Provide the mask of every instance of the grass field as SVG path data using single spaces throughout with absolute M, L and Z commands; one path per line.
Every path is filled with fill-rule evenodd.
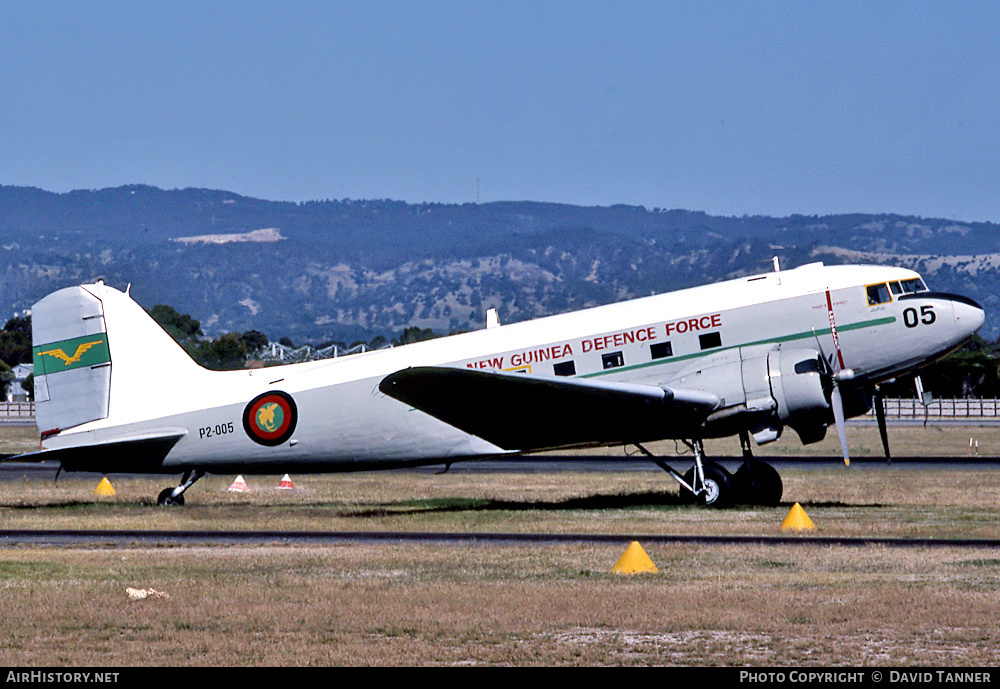
M 1000 550 L 990 548 L 644 545 L 659 572 L 629 577 L 610 572 L 623 547 L 584 545 L 507 546 L 385 545 L 112 548 L 0 547 L 0 567 L 5 633 L 0 639 L 0 663 L 10 666 L 273 665 L 514 665 L 991 666 L 1000 663 Z M 117 495 L 103 499 L 92 494 L 97 480 L 64 474 L 57 484 L 26 478 L 0 482 L 0 528 L 280 529 L 683 534 L 776 534 L 792 502 L 802 503 L 821 535 L 1000 538 L 1000 478 L 992 468 L 925 469 L 877 464 L 784 469 L 785 504 L 776 508 L 697 509 L 678 504 L 674 483 L 662 472 L 447 473 L 416 471 L 295 477 L 295 491 L 275 491 L 279 477 L 249 477 L 251 493 L 227 493 L 232 477 L 207 477 L 190 490 L 185 508 L 157 508 L 154 495 L 171 481 L 111 476 Z M 980 454 L 995 454 L 1000 436 L 995 429 L 892 428 L 897 454 L 966 454 L 970 435 L 979 438 Z M 858 427 L 850 431 L 856 444 L 881 452 L 876 430 Z M 3 428 L 0 443 L 37 445 L 37 438 Z M 160 592 L 141 601 L 128 598 L 128 587 Z M 800 445 L 781 440 L 774 453 L 804 453 Z M 731 454 L 725 445 L 708 443 L 709 454 Z

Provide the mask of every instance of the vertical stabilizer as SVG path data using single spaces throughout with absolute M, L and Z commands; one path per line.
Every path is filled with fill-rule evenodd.
M 55 292 L 35 304 L 32 311 L 34 378 L 37 424 L 43 436 L 52 432 L 107 417 L 109 412 L 110 394 L 111 360 L 102 302 L 82 287 L 72 287 Z
M 206 387 L 203 376 L 210 374 L 195 363 L 129 295 L 99 282 L 57 291 L 35 304 L 32 310 L 37 423 L 43 436 L 92 421 L 107 419 L 107 425 L 119 425 L 146 420 L 190 408 L 192 392 Z

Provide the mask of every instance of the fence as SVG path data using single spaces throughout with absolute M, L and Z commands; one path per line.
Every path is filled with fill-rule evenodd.
M 886 416 L 890 419 L 963 419 L 967 418 L 980 419 L 994 419 L 1000 417 L 1000 399 L 956 398 L 934 400 L 925 407 L 918 399 L 884 399 Z M 873 409 L 867 416 L 875 417 L 875 413 Z
M 0 422 L 5 422 L 23 420 L 33 420 L 35 415 L 34 402 L 0 402 Z

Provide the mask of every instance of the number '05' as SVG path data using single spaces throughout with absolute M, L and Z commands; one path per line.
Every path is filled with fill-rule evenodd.
M 921 324 L 929 325 L 935 322 L 936 316 L 933 306 L 929 305 L 920 306 L 919 314 L 916 308 L 906 308 L 903 312 L 903 320 L 906 327 L 910 328 L 914 328 Z

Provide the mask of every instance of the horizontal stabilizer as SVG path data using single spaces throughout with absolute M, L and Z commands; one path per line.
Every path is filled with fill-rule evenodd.
M 41 462 L 46 461 L 60 462 L 64 471 L 91 471 L 103 473 L 158 473 L 162 471 L 162 462 L 173 447 L 188 432 L 184 429 L 171 429 L 163 431 L 122 438 L 107 442 L 48 449 L 6 458 L 11 461 Z
M 460 429 L 505 449 L 526 451 L 562 447 L 640 442 L 671 435 L 670 428 L 689 432 L 692 424 L 700 424 L 720 401 L 715 395 L 697 391 L 666 389 L 654 386 L 443 367 L 414 367 L 398 371 L 384 378 L 379 386 L 381 392 Z

